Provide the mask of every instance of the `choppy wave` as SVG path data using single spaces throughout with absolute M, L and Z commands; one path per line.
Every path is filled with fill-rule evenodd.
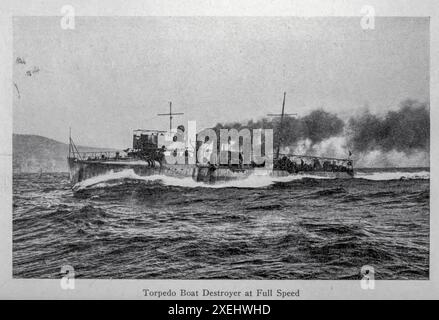
M 59 278 L 61 265 L 73 265 L 77 277 L 88 279 L 104 278 L 123 279 L 361 279 L 360 268 L 366 264 L 375 267 L 375 279 L 429 279 L 429 211 L 430 189 L 429 180 L 415 178 L 424 170 L 419 169 L 412 179 L 401 181 L 397 179 L 415 169 L 393 169 L 393 176 L 380 176 L 386 180 L 352 179 L 320 179 L 307 176 L 294 176 L 277 179 L 255 176 L 243 181 L 234 181 L 225 186 L 252 187 L 238 189 L 217 185 L 205 185 L 186 179 L 159 176 L 141 177 L 130 171 L 112 173 L 84 181 L 76 187 L 86 189 L 76 196 L 71 189 L 67 174 L 25 174 L 13 175 L 13 276 L 17 278 Z M 357 170 L 364 175 L 378 175 L 384 171 Z M 273 180 L 282 181 L 267 188 L 254 188 L 255 184 L 263 185 L 272 184 Z

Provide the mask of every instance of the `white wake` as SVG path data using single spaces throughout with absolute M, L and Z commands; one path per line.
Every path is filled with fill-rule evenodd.
M 116 172 L 111 171 L 105 174 L 90 178 L 77 183 L 73 188 L 74 192 L 92 187 L 96 188 L 103 187 L 113 186 L 124 183 L 124 180 L 140 180 L 150 182 L 157 182 L 169 186 L 175 186 L 191 188 L 201 187 L 210 188 L 260 188 L 269 186 L 277 182 L 288 182 L 296 180 L 300 180 L 305 178 L 320 179 L 332 179 L 334 178 L 305 174 L 293 175 L 282 177 L 273 177 L 266 175 L 251 175 L 247 178 L 239 180 L 235 180 L 210 184 L 202 182 L 196 182 L 190 177 L 180 178 L 161 175 L 139 176 L 131 169 L 127 169 L 122 171 Z
M 202 182 L 196 182 L 190 177 L 180 178 L 161 175 L 139 176 L 131 169 L 127 169 L 117 172 L 111 171 L 105 174 L 87 179 L 76 184 L 73 188 L 74 191 L 77 191 L 93 187 L 94 188 L 113 186 L 123 184 L 125 180 L 140 180 L 153 183 L 156 182 L 168 186 L 174 186 L 190 188 L 202 187 L 207 188 L 258 188 L 267 187 L 278 182 L 289 182 L 306 178 L 317 179 L 335 179 L 331 177 L 325 177 L 309 174 L 292 175 L 283 177 L 274 177 L 266 175 L 251 175 L 247 178 L 239 180 L 235 180 L 210 184 Z M 430 171 L 408 172 L 399 171 L 391 172 L 380 171 L 374 172 L 365 172 L 357 171 L 354 178 L 377 181 L 396 180 L 404 179 L 408 180 L 417 179 L 430 179 Z
M 384 171 L 370 172 L 363 172 L 359 171 L 355 173 L 355 178 L 357 178 L 377 181 L 396 180 L 407 179 L 405 180 L 421 179 L 423 180 L 430 179 L 430 171 L 406 172 L 401 171 L 389 172 Z

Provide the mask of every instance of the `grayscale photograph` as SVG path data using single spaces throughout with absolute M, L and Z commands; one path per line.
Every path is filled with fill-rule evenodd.
M 68 7 L 65 16 L 13 16 L 12 21 L 12 218 L 12 279 L 60 279 L 69 271 L 77 279 L 165 279 L 191 280 L 210 279 L 263 280 L 420 280 L 430 280 L 430 21 L 428 17 L 309 16 L 68 16 Z

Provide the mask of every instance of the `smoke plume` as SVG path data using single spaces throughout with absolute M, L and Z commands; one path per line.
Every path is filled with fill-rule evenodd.
M 397 111 L 389 111 L 383 119 L 368 112 L 349 120 L 349 125 L 351 140 L 355 150 L 362 151 L 378 150 L 389 151 L 394 150 L 402 152 L 411 152 L 414 150 L 429 150 L 429 136 L 430 126 L 429 107 L 427 103 L 419 103 L 413 100 L 407 100 L 400 104 L 400 109 Z
M 346 158 L 351 150 L 356 167 L 396 167 L 429 166 L 430 123 L 429 108 L 429 103 L 423 103 L 413 100 L 406 100 L 401 103 L 396 111 L 390 111 L 383 116 L 373 114 L 369 111 L 351 117 L 345 122 L 335 114 L 327 112 L 321 109 L 315 110 L 309 114 L 299 118 L 285 117 L 280 131 L 280 118 L 264 118 L 257 121 L 251 120 L 245 123 L 216 124 L 214 131 L 223 128 L 239 130 L 243 128 L 256 129 L 262 128 L 274 130 L 274 146 L 280 140 L 282 147 L 282 152 L 320 156 Z

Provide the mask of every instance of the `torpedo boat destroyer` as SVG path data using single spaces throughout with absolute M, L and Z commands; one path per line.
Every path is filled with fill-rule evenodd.
M 209 142 L 208 138 L 200 141 L 196 135 L 195 144 L 190 151 L 187 147 L 175 148 L 175 144 L 184 133 L 185 128 L 179 125 L 178 130 L 172 130 L 172 117 L 179 113 L 172 113 L 172 106 L 170 102 L 170 111 L 166 114 L 170 119 L 170 131 L 137 129 L 133 131 L 133 147 L 119 151 L 85 152 L 79 152 L 70 135 L 69 146 L 68 163 L 70 171 L 70 181 L 74 184 L 93 177 L 113 172 L 118 172 L 131 169 L 139 176 L 151 176 L 160 175 L 181 178 L 192 177 L 196 182 L 213 183 L 244 179 L 254 175 L 259 175 L 277 177 L 286 177 L 292 175 L 308 175 L 332 178 L 352 178 L 354 174 L 353 161 L 350 157 L 341 159 L 320 156 L 280 153 L 281 141 L 277 141 L 277 149 L 270 158 L 269 164 L 266 162 L 244 161 L 243 150 L 239 147 L 234 151 L 229 148 L 227 152 L 227 160 L 222 162 L 205 155 L 210 145 L 210 156 L 215 145 L 222 150 L 224 146 L 219 143 Z M 279 128 L 281 135 L 283 118 L 288 115 L 284 114 L 285 101 L 285 92 Z M 172 141 L 166 145 L 165 141 Z M 177 157 L 181 161 L 174 161 Z M 232 161 L 233 157 L 237 161 Z

